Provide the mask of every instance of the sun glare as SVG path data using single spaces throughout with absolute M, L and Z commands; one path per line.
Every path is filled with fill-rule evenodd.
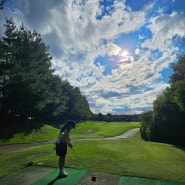
M 124 57 L 126 57 L 128 55 L 128 51 L 124 50 L 121 52 L 121 56 Z

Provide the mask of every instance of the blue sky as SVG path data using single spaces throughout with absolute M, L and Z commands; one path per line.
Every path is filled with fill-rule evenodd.
M 153 102 L 159 94 L 169 86 L 169 77 L 172 73 L 171 64 L 177 61 L 178 56 L 184 53 L 185 39 L 185 2 L 182 0 L 107 0 L 69 0 L 65 1 L 61 0 L 6 0 L 4 9 L 0 11 L 0 35 L 2 36 L 4 32 L 3 26 L 5 17 L 13 17 L 18 26 L 23 22 L 26 27 L 40 33 L 45 43 L 50 46 L 50 53 L 53 57 L 52 62 L 55 69 L 55 73 L 66 79 L 74 86 L 78 86 L 87 99 L 93 113 L 130 114 L 137 114 L 152 109 Z

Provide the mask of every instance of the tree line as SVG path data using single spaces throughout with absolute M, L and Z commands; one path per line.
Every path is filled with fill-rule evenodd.
M 185 146 L 185 55 L 181 55 L 178 59 L 176 63 L 172 64 L 173 73 L 170 77 L 170 87 L 167 87 L 163 93 L 159 96 L 157 98 L 153 103 L 153 110 L 147 111 L 140 115 L 140 119 L 142 123 L 141 132 L 142 137 L 147 140 L 158 142 L 170 143 L 171 144 Z
M 105 114 L 99 113 L 98 114 L 94 114 L 91 116 L 91 120 L 96 121 L 104 121 L 108 123 L 109 122 L 119 122 L 123 121 L 128 122 L 135 122 L 139 121 L 139 114 L 127 115 L 119 115 L 117 114 L 113 115 L 110 113 Z
M 82 95 L 79 88 L 71 86 L 69 82 L 65 79 L 60 78 L 59 76 L 54 74 L 54 70 L 51 61 L 52 57 L 49 53 L 49 48 L 43 41 L 40 34 L 35 31 L 28 30 L 23 24 L 18 28 L 12 18 L 5 18 L 5 30 L 4 34 L 0 40 L 0 119 L 3 120 L 10 118 L 18 118 L 22 120 L 34 120 L 42 122 L 59 122 L 70 119 L 81 120 L 88 120 L 92 113 L 86 97 Z

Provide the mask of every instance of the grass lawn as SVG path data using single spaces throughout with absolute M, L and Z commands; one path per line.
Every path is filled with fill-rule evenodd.
M 89 121 L 85 122 L 78 124 L 76 129 L 71 131 L 72 138 L 82 138 L 97 137 L 99 138 L 117 136 L 115 135 L 120 135 L 133 128 L 140 127 L 140 123 L 138 122 L 113 122 L 109 123 L 103 122 L 96 122 Z
M 56 128 L 49 125 L 45 125 L 39 129 L 33 129 L 31 133 L 19 132 L 13 135 L 11 138 L 7 139 L 0 139 L 0 144 L 10 144 L 27 143 L 35 143 L 43 141 L 47 141 L 51 139 L 53 139 L 57 137 L 59 132 L 59 129 Z
M 180 182 L 185 182 L 185 148 L 180 148 L 167 144 L 148 142 L 143 141 L 140 137 L 140 133 L 138 133 L 133 137 L 128 139 L 114 140 L 79 140 L 73 141 L 74 149 L 78 156 L 71 150 L 69 148 L 66 161 L 66 167 L 70 167 L 80 169 L 85 169 L 89 171 L 94 171 L 118 174 L 132 176 L 145 177 L 163 180 L 168 180 Z M 10 174 L 23 168 L 31 161 L 33 161 L 35 165 L 48 166 L 58 168 L 58 158 L 55 154 L 54 145 L 50 144 L 46 145 L 40 146 L 4 153 L 0 153 L 0 161 L 1 165 L 0 170 L 0 178 Z M 94 133 L 99 136 L 105 137 L 105 136 L 109 131 L 105 126 L 105 131 L 103 132 L 103 128 L 97 129 L 90 124 L 92 123 L 83 123 L 76 128 L 78 128 L 71 133 L 72 137 L 81 137 L 83 132 L 86 138 L 86 133 L 90 134 Z M 114 124 L 107 124 L 113 128 L 117 128 Z M 114 132 L 112 128 L 109 132 Z M 97 124 L 104 124 L 102 123 L 94 123 Z M 98 134 L 102 132 L 103 134 Z M 79 156 L 81 160 L 78 159 Z M 86 125 L 86 129 L 84 125 Z
M 72 130 L 71 134 L 72 138 L 76 138 L 97 137 L 109 137 L 117 135 L 120 135 L 132 128 L 139 127 L 140 127 L 140 123 L 138 122 L 113 122 L 108 124 L 104 122 L 97 122 L 87 121 L 89 122 L 85 122 L 77 124 L 76 130 Z M 30 143 L 34 143 L 43 141 L 47 141 L 52 139 L 56 139 L 59 133 L 59 129 L 56 128 L 49 125 L 44 125 L 44 126 L 38 129 L 34 129 L 28 134 L 24 132 L 19 132 L 15 134 L 9 139 L 0 139 L 0 144 Z

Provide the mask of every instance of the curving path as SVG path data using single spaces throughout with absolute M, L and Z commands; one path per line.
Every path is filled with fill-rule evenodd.
M 52 140 L 44 142 L 35 143 L 23 144 L 14 144 L 4 145 L 0 145 L 0 153 L 16 150 L 24 148 L 28 148 L 30 147 L 43 145 L 47 144 L 51 144 L 55 142 L 57 140 L 53 139 L 55 140 Z M 72 139 L 75 140 L 108 140 L 121 139 L 125 139 L 131 137 L 136 134 L 139 130 L 139 128 L 134 128 L 119 136 L 110 137 L 106 138 L 86 138 Z
M 73 140 L 110 140 L 121 139 L 125 139 L 131 137 L 136 134 L 139 130 L 141 128 L 133 128 L 135 129 L 131 129 L 125 133 L 121 135 L 112 137 L 102 138 L 77 138 Z

